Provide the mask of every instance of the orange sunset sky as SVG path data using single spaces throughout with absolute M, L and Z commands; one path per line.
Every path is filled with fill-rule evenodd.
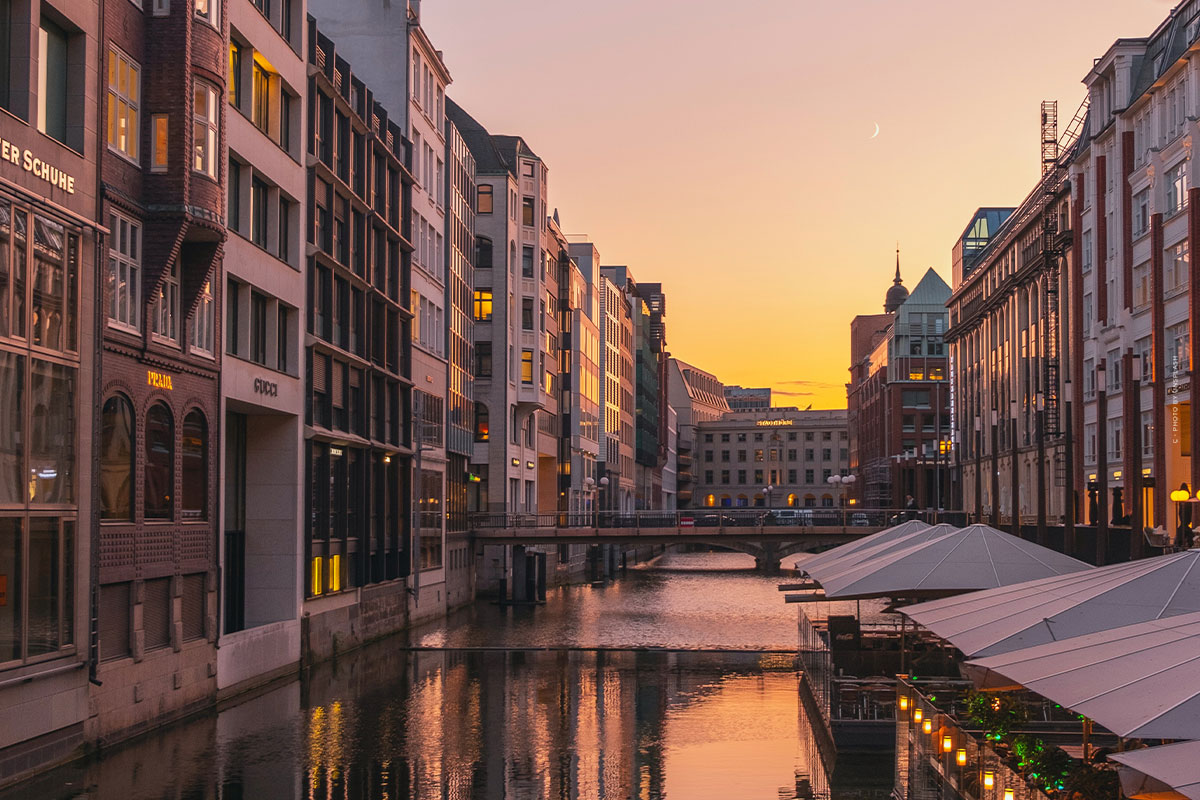
M 903 278 L 910 289 L 930 266 L 950 282 L 950 247 L 979 205 L 1017 205 L 1039 175 L 1039 102 L 1056 98 L 1063 128 L 1083 99 L 1083 75 L 1116 38 L 1147 36 L 1175 5 L 1161 0 L 740 0 L 424 0 L 423 25 L 453 74 L 449 94 L 494 133 L 522 135 L 549 166 L 551 206 L 558 207 L 565 231 L 591 236 L 605 264 L 629 264 L 635 279 L 663 282 L 667 295 L 667 334 L 670 353 L 714 373 L 727 384 L 773 387 L 776 405 L 844 407 L 851 317 L 881 311 L 899 240 Z

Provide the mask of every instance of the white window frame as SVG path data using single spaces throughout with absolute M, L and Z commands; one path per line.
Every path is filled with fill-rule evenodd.
M 206 281 L 201 291 L 200 299 L 192 318 L 189 331 L 189 350 L 209 358 L 215 358 L 215 302 L 210 281 Z
M 179 345 L 179 303 L 180 287 L 179 262 L 177 258 L 173 263 L 171 269 L 163 275 L 157 295 L 151 310 L 151 330 L 153 338 L 171 343 L 175 345 Z
M 140 65 L 122 51 L 110 45 L 108 53 L 108 65 L 106 139 L 109 150 L 134 163 L 139 164 L 140 130 Z M 126 72 L 126 90 L 123 94 L 119 88 L 122 69 Z M 124 148 L 119 142 L 121 122 L 126 123 Z M 130 76 L 136 85 L 130 86 Z M 123 108 L 124 113 L 118 113 L 118 108 Z
M 220 102 L 224 98 L 214 85 L 200 79 L 194 79 L 193 96 L 193 170 L 209 177 L 215 180 L 219 179 Z M 195 106 L 195 96 L 203 90 L 206 94 L 207 114 L 202 115 L 197 112 Z M 202 131 L 204 135 L 200 140 L 203 144 L 203 150 L 199 149 L 197 138 Z
M 110 288 L 108 322 L 110 326 L 135 332 L 139 332 L 140 312 L 141 247 L 142 229 L 141 223 L 115 212 L 110 212 L 109 259 L 108 264 Z
M 220 0 L 194 0 L 194 13 L 197 18 L 207 23 L 220 30 L 220 18 L 219 14 Z

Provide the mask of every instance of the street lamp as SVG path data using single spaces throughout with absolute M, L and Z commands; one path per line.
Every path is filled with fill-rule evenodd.
M 773 490 L 776 488 L 772 485 L 766 485 L 763 489 L 766 501 L 766 506 L 768 509 L 772 508 L 771 498 Z
M 1183 507 L 1182 504 L 1188 502 L 1191 496 L 1186 483 L 1183 483 L 1180 489 L 1174 490 L 1169 494 L 1170 500 L 1176 503 L 1176 533 L 1175 542 L 1177 547 L 1185 547 L 1189 544 L 1186 539 L 1186 531 L 1189 526 L 1185 526 L 1182 514 Z
M 839 497 L 838 504 L 843 510 L 843 524 L 844 522 L 845 505 L 844 501 L 844 491 L 850 488 L 857 478 L 853 475 L 830 475 L 827 481 L 836 491 L 840 486 L 843 492 Z

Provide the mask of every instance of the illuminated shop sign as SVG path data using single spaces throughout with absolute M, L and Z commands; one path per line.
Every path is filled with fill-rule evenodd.
M 158 372 L 149 369 L 147 373 L 148 379 L 148 385 L 154 388 L 166 390 L 173 390 L 172 379 L 170 375 Z
M 756 421 L 756 425 L 760 427 L 778 427 L 791 426 L 795 423 L 793 420 L 783 419 L 778 419 L 774 420 L 760 420 Z
M 75 194 L 75 178 L 47 162 L 35 156 L 30 149 L 23 149 L 5 139 L 0 138 L 0 160 L 10 163 L 21 168 L 25 171 L 70 194 Z

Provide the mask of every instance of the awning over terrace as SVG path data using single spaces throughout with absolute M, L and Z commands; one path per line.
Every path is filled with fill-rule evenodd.
M 914 543 L 864 561 L 850 569 L 823 577 L 810 573 L 822 585 L 826 599 L 849 599 L 879 597 L 936 597 L 990 588 L 1092 569 L 1090 565 L 1057 552 L 984 525 L 973 525 Z
M 810 570 L 814 568 L 820 568 L 824 565 L 862 551 L 868 548 L 872 548 L 884 543 L 890 542 L 927 529 L 929 525 L 918 520 L 909 520 L 852 542 L 840 545 L 804 561 L 799 565 L 802 571 L 812 574 Z
M 1117 763 L 1124 795 L 1134 800 L 1175 800 L 1180 797 L 1200 800 L 1200 740 L 1181 743 L 1108 755 L 1109 759 Z
M 1200 613 L 1192 613 L 1130 625 L 967 662 L 963 668 L 981 688 L 1024 687 L 1098 723 L 1119 736 L 1127 738 L 1200 739 L 1200 681 L 1195 680 L 1200 668 Z
M 968 657 L 985 657 L 1121 626 L 1200 611 L 1200 548 L 1181 552 L 932 601 L 899 609 L 909 618 L 954 645 Z

